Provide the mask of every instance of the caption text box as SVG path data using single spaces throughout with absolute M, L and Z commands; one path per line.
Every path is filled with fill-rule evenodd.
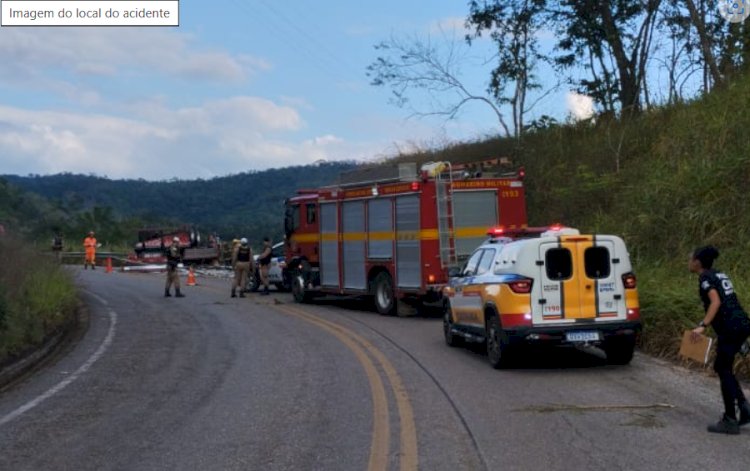
M 43 0 L 0 0 L 0 26 L 23 26 L 27 27 L 40 26 L 179 26 L 179 0 Z

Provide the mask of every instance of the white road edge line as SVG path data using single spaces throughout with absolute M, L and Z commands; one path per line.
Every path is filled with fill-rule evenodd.
M 98 348 L 75 372 L 45 392 L 6 415 L 0 418 L 0 426 L 1 426 L 19 417 L 61 391 L 77 379 L 89 369 L 105 352 L 111 344 L 115 335 L 117 320 L 117 313 L 108 307 L 108 311 L 110 323 L 108 333 Z M 108 304 L 105 300 L 91 293 L 90 294 L 106 305 Z
M 109 304 L 105 299 L 99 296 L 94 293 L 87 290 L 85 290 L 87 294 L 93 297 L 99 301 L 101 303 L 106 306 L 110 305 Z

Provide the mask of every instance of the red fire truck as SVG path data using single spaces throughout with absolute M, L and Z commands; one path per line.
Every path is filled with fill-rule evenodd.
M 488 228 L 501 225 L 510 236 L 527 228 L 523 170 L 502 174 L 501 159 L 472 163 L 456 166 L 446 162 L 424 164 L 418 172 L 416 164 L 401 164 L 396 167 L 379 167 L 355 170 L 341 175 L 338 185 L 311 190 L 302 190 L 286 201 L 285 218 L 287 276 L 296 302 L 304 302 L 319 294 L 344 294 L 372 296 L 376 309 L 382 314 L 410 315 L 418 303 L 439 300 L 450 268 L 458 266 L 478 246 L 485 240 Z

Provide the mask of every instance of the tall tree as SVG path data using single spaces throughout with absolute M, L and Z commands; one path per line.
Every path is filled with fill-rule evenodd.
M 654 59 L 659 65 L 660 70 L 665 71 L 667 78 L 665 100 L 667 104 L 673 104 L 684 100 L 686 86 L 690 83 L 694 83 L 694 75 L 703 69 L 700 52 L 695 45 L 696 34 L 693 30 L 691 21 L 682 0 L 668 0 L 663 4 L 658 25 L 659 34 L 654 51 Z
M 541 89 L 542 86 L 535 71 L 540 61 L 546 60 L 546 56 L 540 52 L 539 35 L 549 19 L 546 14 L 547 0 L 507 0 L 481 1 L 471 0 L 469 4 L 470 11 L 465 24 L 474 31 L 465 38 L 469 43 L 487 34 L 495 45 L 496 55 L 494 59 L 496 64 L 491 73 L 488 91 L 498 103 L 511 105 L 514 134 L 518 137 L 525 128 L 525 115 L 538 101 L 527 103 L 529 91 Z
M 590 77 L 578 81 L 582 92 L 590 95 L 608 111 L 635 112 L 640 110 L 653 37 L 662 0 L 562 0 L 557 2 L 553 16 L 556 20 L 561 38 L 557 48 L 564 53 L 557 58 L 557 64 L 567 68 L 581 65 L 588 70 Z
M 719 85 L 723 82 L 722 72 L 720 71 L 718 59 L 718 46 L 720 41 L 716 34 L 721 27 L 720 23 L 710 21 L 706 12 L 706 7 L 719 9 L 717 2 L 712 0 L 701 0 L 697 5 L 694 0 L 684 0 L 688 11 L 690 20 L 697 33 L 697 42 L 702 55 L 702 60 L 704 64 L 706 80 L 704 80 L 704 88 L 707 92 L 713 85 Z

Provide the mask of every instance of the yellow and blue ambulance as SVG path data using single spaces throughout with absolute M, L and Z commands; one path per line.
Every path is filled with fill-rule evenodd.
M 626 364 L 631 361 L 641 325 L 636 280 L 624 240 L 614 235 L 585 235 L 574 229 L 556 225 L 532 238 L 512 239 L 504 237 L 502 229 L 491 229 L 489 239 L 472 253 L 468 260 L 444 288 L 444 334 L 447 345 L 455 346 L 464 341 L 486 343 L 489 362 L 496 368 L 504 366 L 515 347 L 541 345 L 590 345 L 602 347 L 611 364 Z

